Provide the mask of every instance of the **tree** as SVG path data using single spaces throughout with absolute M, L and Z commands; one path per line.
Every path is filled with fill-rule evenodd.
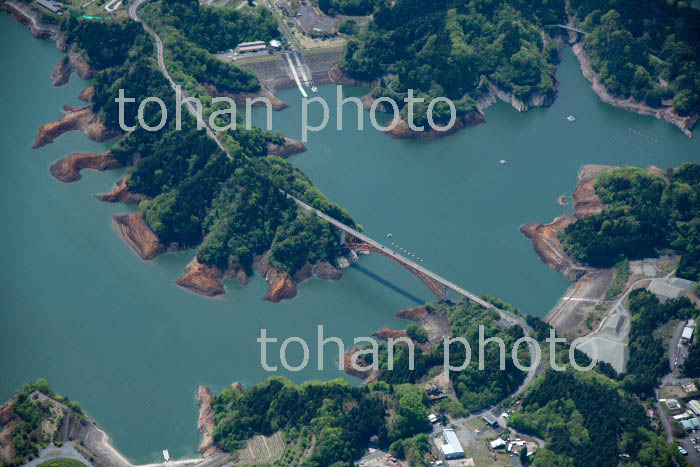
M 519 455 L 519 459 L 522 466 L 525 467 L 529 465 L 529 460 L 527 451 L 527 447 L 523 446 L 520 451 Z
M 695 338 L 695 342 L 691 345 L 689 349 L 688 354 L 681 367 L 682 374 L 686 377 L 696 377 L 700 376 L 700 339 Z
M 428 333 L 423 327 L 416 324 L 411 324 L 406 327 L 408 337 L 417 342 L 422 343 L 427 342 L 428 338 Z
M 428 408 L 425 404 L 427 397 L 423 389 L 415 386 L 404 385 L 399 387 L 398 391 L 399 395 L 397 406 L 391 421 L 392 428 L 389 434 L 390 438 L 394 440 L 410 437 L 416 434 L 429 430 L 431 425 L 428 419 Z

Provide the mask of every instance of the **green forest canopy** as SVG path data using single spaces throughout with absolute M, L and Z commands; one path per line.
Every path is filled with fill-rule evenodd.
M 326 466 L 338 462 L 349 463 L 361 456 L 373 435 L 378 436 L 380 444 L 386 446 L 390 439 L 396 440 L 412 436 L 428 428 L 427 411 L 427 396 L 425 391 L 415 386 L 402 386 L 393 388 L 380 384 L 373 389 L 366 387 L 353 387 L 343 380 L 335 380 L 327 382 L 309 382 L 298 386 L 280 377 L 273 377 L 247 390 L 241 391 L 232 387 L 225 390 L 214 398 L 212 404 L 216 425 L 214 436 L 215 443 L 224 450 L 230 452 L 240 448 L 245 440 L 256 434 L 270 435 L 279 430 L 297 434 L 305 429 L 311 430 L 315 441 L 307 466 Z M 391 423 L 387 424 L 388 408 L 393 412 Z
M 514 342 L 524 335 L 521 327 L 516 325 L 506 328 L 498 324 L 499 316 L 497 312 L 463 300 L 454 304 L 432 303 L 428 305 L 432 312 L 446 314 L 450 322 L 453 336 L 464 337 L 469 343 L 472 351 L 470 364 L 463 370 L 449 373 L 451 380 L 462 410 L 472 413 L 500 402 L 516 390 L 527 374 L 518 369 L 510 357 Z M 442 368 L 444 361 L 444 349 L 443 342 L 439 342 L 428 352 L 423 352 L 418 346 L 414 350 L 414 370 L 409 370 L 409 354 L 403 346 L 396 349 L 392 370 L 388 370 L 387 347 L 383 342 L 380 346 L 378 380 L 393 384 L 415 383 L 436 367 Z M 499 337 L 505 343 L 505 368 L 502 372 L 499 368 L 500 349 L 497 344 L 489 344 L 485 347 L 484 358 L 484 370 L 479 370 L 478 350 L 479 346 L 479 326 L 484 326 L 484 339 Z M 458 343 L 453 343 L 450 347 L 450 364 L 456 367 L 461 365 L 466 359 L 465 347 Z M 529 366 L 529 354 L 522 345 L 520 357 L 521 365 Z M 365 362 L 371 364 L 371 358 Z
M 381 79 L 373 95 L 390 97 L 401 104 L 408 88 L 418 90 L 421 97 L 446 96 L 456 101 L 460 113 L 474 111 L 474 103 L 486 90 L 484 77 L 524 101 L 537 92 L 552 100 L 555 94 L 554 66 L 558 60 L 556 40 L 564 32 L 555 25 L 568 23 L 564 0 L 540 1 L 473 0 L 465 2 L 438 0 L 427 3 L 416 0 L 400 0 L 396 2 L 379 2 L 370 23 L 349 40 L 339 64 L 342 70 L 350 77 L 366 81 Z M 700 18 L 700 12 L 683 1 L 654 0 L 642 2 L 627 0 L 572 0 L 572 11 L 584 30 L 593 32 L 584 38 L 584 45 L 605 85 L 614 95 L 631 96 L 658 108 L 664 99 L 672 99 L 677 112 L 684 116 L 700 108 Z
M 336 14 L 351 15 L 364 15 L 371 14 L 377 5 L 384 2 L 386 0 L 318 0 L 319 9 L 328 15 L 333 16 Z
M 159 18 L 162 23 L 181 31 L 189 41 L 211 53 L 215 53 L 235 48 L 239 43 L 259 40 L 266 41 L 280 37 L 278 24 L 270 10 L 262 5 L 256 8 L 249 8 L 237 9 L 237 5 L 218 7 L 200 5 L 199 0 L 169 0 L 159 2 Z
M 623 259 L 635 259 L 656 256 L 659 250 L 670 248 L 682 254 L 677 276 L 695 281 L 700 280 L 700 165 L 693 163 L 685 163 L 676 169 L 669 170 L 666 177 L 633 167 L 618 168 L 600 175 L 595 184 L 596 193 L 607 206 L 600 214 L 579 220 L 560 233 L 560 239 L 568 254 L 578 261 L 595 266 L 608 267 Z
M 700 24 L 700 10 L 690 7 L 689 2 L 674 0 L 646 0 L 642 2 L 611 0 L 572 0 L 571 4 L 584 29 L 593 33 L 585 38 L 584 45 L 591 57 L 593 67 L 599 72 L 605 87 L 615 94 L 634 97 L 654 107 L 660 107 L 662 99 L 673 99 L 674 107 L 679 114 L 686 115 L 700 107 Z
M 300 216 L 297 206 L 278 192 L 283 189 L 319 209 L 349 224 L 354 225 L 347 212 L 328 200 L 305 175 L 281 159 L 266 156 L 268 143 L 280 143 L 283 136 L 256 129 L 239 128 L 222 135 L 232 160 L 202 131 L 197 130 L 194 119 L 185 112 L 181 131 L 175 127 L 175 119 L 169 118 L 161 131 L 150 132 L 138 127 L 112 147 L 112 154 L 124 165 L 136 164 L 129 175 L 128 186 L 132 192 L 146 195 L 151 199 L 141 203 L 140 208 L 147 223 L 164 244 L 192 247 L 202 244 L 198 256 L 201 262 L 225 268 L 233 262 L 250 269 L 253 255 L 270 251 L 270 263 L 278 269 L 293 273 L 307 262 L 329 261 L 336 257 L 340 249 L 338 238 L 326 223 L 313 216 Z M 266 10 L 255 9 L 250 13 L 201 7 L 194 1 L 151 4 L 144 11 L 144 16 L 157 22 L 157 27 L 165 31 L 166 56 L 175 76 L 196 92 L 206 82 L 226 92 L 253 91 L 260 86 L 255 76 L 232 65 L 218 61 L 205 48 L 217 48 L 217 36 L 209 39 L 203 35 L 187 36 L 188 27 L 206 21 L 226 23 L 227 36 L 249 39 L 251 35 L 269 37 L 271 25 L 266 22 Z M 99 56 L 100 63 L 109 64 L 95 77 L 95 92 L 91 106 L 108 128 L 118 130 L 118 108 L 115 102 L 119 88 L 138 101 L 150 96 L 158 97 L 165 101 L 169 116 L 175 115 L 173 92 L 158 68 L 152 39 L 133 21 L 118 23 L 88 22 L 72 18 L 61 23 L 72 41 L 81 49 L 90 50 L 90 41 L 102 34 L 109 38 L 122 36 L 129 39 L 127 43 L 109 39 Z M 153 127 L 161 118 L 159 106 L 148 106 L 144 120 Z M 126 125 L 135 125 L 136 104 L 126 105 Z
M 539 449 L 534 458 L 534 466 L 618 466 L 621 454 L 630 455 L 628 461 L 632 465 L 660 467 L 675 465 L 673 460 L 674 448 L 665 442 L 664 438 L 653 431 L 645 410 L 637 398 L 621 390 L 618 383 L 594 371 L 577 372 L 570 369 L 565 372 L 548 371 L 529 386 L 526 392 L 520 409 L 511 415 L 508 424 L 517 430 L 537 436 L 545 440 L 545 449 Z
M 381 78 L 381 82 L 374 92 L 374 97 L 389 96 L 402 106 L 408 88 L 416 90 L 421 97 L 445 96 L 455 101 L 460 115 L 475 110 L 475 102 L 486 90 L 485 77 L 524 101 L 537 92 L 553 99 L 555 93 L 554 66 L 557 56 L 552 38 L 542 32 L 543 26 L 566 22 L 563 2 L 490 1 L 476 0 L 465 2 L 442 0 L 427 3 L 414 0 L 398 0 L 394 5 L 382 4 L 377 8 L 369 25 L 348 42 L 339 66 L 350 77 L 368 81 Z M 417 110 L 419 115 L 425 112 L 425 105 Z

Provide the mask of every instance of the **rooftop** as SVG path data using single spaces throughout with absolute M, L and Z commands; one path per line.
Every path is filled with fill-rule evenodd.
M 57 13 L 61 10 L 60 5 L 50 0 L 36 0 L 37 3 L 47 9 L 53 12 L 53 13 Z
M 444 455 L 447 456 L 458 454 L 464 455 L 464 451 L 460 443 L 454 430 L 450 429 L 445 429 L 442 434 L 445 444 L 441 446 L 441 451 L 442 449 Z
M 238 46 L 239 47 L 254 46 L 260 45 L 264 45 L 266 44 L 265 41 L 252 41 L 248 42 L 239 43 Z
M 675 299 L 687 295 L 689 289 L 674 284 L 668 279 L 657 278 L 652 280 L 647 289 L 662 299 Z
M 700 415 L 700 401 L 696 400 L 691 400 L 688 404 L 689 406 L 696 414 Z
M 684 339 L 688 340 L 692 339 L 694 328 L 685 326 L 683 329 L 682 336 L 681 335 L 682 339 Z
M 481 417 L 483 421 L 490 425 L 494 425 L 497 424 L 497 419 L 489 412 L 485 412 Z
M 683 427 L 683 428 L 687 430 L 690 429 L 699 428 L 700 426 L 700 418 L 695 417 L 695 418 L 690 419 L 686 420 L 681 420 L 680 423 Z

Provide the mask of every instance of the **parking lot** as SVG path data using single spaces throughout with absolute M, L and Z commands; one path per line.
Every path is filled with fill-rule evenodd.
M 692 465 L 700 465 L 700 431 L 692 432 L 681 441 L 681 445 L 688 453 L 684 455 L 687 461 Z

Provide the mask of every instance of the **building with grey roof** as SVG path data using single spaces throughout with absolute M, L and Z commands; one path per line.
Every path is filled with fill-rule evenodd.
M 50 0 L 36 0 L 36 3 L 54 13 L 57 13 L 61 11 L 61 6 L 56 3 Z
M 692 288 L 694 282 L 679 278 L 654 278 L 648 287 L 648 290 L 657 296 L 661 302 L 671 299 L 687 296 Z

